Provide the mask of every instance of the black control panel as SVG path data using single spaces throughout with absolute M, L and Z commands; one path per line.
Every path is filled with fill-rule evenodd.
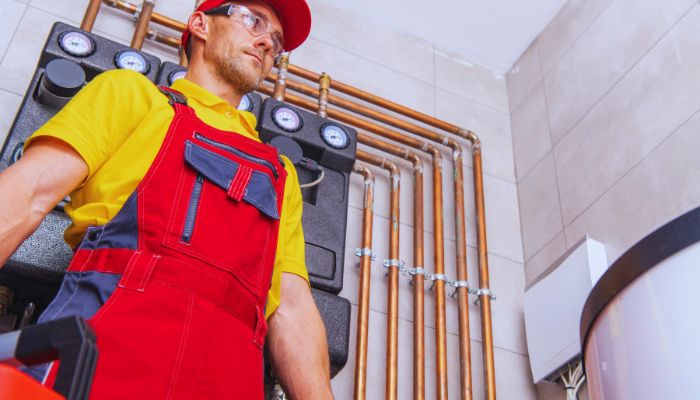
M 54 25 L 47 41 L 24 99 L 0 152 L 0 170 L 4 170 L 21 156 L 22 145 L 27 138 L 60 110 L 81 87 L 102 72 L 120 67 L 138 69 L 151 80 L 160 84 L 170 85 L 172 80 L 182 76 L 184 69 L 172 63 L 161 63 L 158 58 L 68 25 L 59 22 Z M 50 212 L 36 231 L 25 241 L 0 270 L 0 285 L 10 288 L 14 293 L 15 303 L 31 303 L 36 304 L 35 318 L 53 299 L 73 253 L 63 239 L 63 232 L 70 222 L 60 206 Z M 314 290 L 313 295 L 326 327 L 333 375 L 343 368 L 348 356 L 350 320 L 350 303 L 345 298 Z M 342 243 L 344 244 L 345 219 L 347 210 L 347 185 L 350 177 L 339 178 L 337 167 L 349 161 L 325 160 L 323 165 L 336 166 L 327 170 L 330 177 L 326 183 L 337 182 L 345 192 L 340 196 L 345 202 L 339 206 L 342 216 Z M 260 119 L 263 102 L 259 94 L 251 93 L 246 95 L 250 105 L 248 109 Z M 324 236 L 329 228 L 319 234 L 314 233 L 314 225 L 306 226 L 308 217 L 304 216 L 306 238 Z M 342 277 L 342 252 L 340 258 L 329 260 L 327 264 L 337 268 L 339 261 L 341 273 L 326 275 Z M 307 244 L 307 261 L 314 257 Z M 325 225 L 336 224 L 335 220 L 326 220 Z M 334 236 L 339 234 L 339 227 L 333 227 Z M 315 154 L 319 156 L 324 152 L 319 149 Z M 313 270 L 314 260 L 308 269 Z M 324 243 L 315 238 L 315 243 Z
M 306 264 L 312 286 L 333 293 L 339 293 L 342 289 L 343 270 L 350 175 L 354 164 L 357 141 L 357 132 L 352 128 L 322 118 L 317 115 L 268 97 L 263 103 L 257 128 L 263 141 L 273 144 L 278 141 L 280 136 L 292 138 L 299 146 L 301 155 L 295 156 L 300 161 L 295 162 L 304 200 L 303 223 L 306 245 Z M 298 154 L 299 149 L 291 149 Z M 304 189 L 303 185 L 313 185 Z

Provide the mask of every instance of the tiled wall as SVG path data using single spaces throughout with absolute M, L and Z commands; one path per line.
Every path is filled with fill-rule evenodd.
M 446 56 L 429 43 L 394 32 L 380 25 L 361 20 L 337 7 L 328 0 L 314 0 L 310 2 L 315 21 L 310 40 L 292 55 L 292 62 L 318 72 L 326 71 L 334 78 L 477 132 L 483 144 L 487 225 L 492 287 L 499 299 L 493 303 L 495 355 L 498 394 L 501 399 L 536 399 L 536 393 L 531 381 L 525 343 L 522 310 L 522 296 L 525 280 L 508 97 L 505 78 L 489 70 Z M 30 79 L 51 24 L 59 20 L 76 25 L 80 22 L 87 0 L 4 0 L 5 21 L 0 27 L 0 137 L 7 132 Z M 381 260 L 388 257 L 388 178 L 386 172 L 375 170 L 377 177 L 373 250 L 379 255 L 372 272 L 368 398 L 382 398 L 384 393 L 386 310 L 386 285 Z M 356 312 L 358 277 L 354 249 L 359 246 L 363 181 L 358 176 L 352 176 L 347 244 L 344 297 L 350 299 Z M 401 277 L 400 312 L 399 399 L 411 398 L 412 316 L 411 288 L 407 278 Z M 402 170 L 400 255 L 410 266 L 412 258 L 412 172 L 409 163 L 396 159 Z M 455 278 L 454 206 L 450 155 L 444 152 L 445 268 L 450 278 Z M 447 297 L 449 392 L 451 398 L 458 398 L 459 380 L 458 332 L 456 300 Z M 95 26 L 95 32 L 125 43 L 129 43 L 133 28 L 133 19 L 104 6 Z M 477 286 L 477 271 L 471 160 L 465 161 L 468 258 L 471 284 Z M 426 291 L 426 373 L 428 398 L 434 398 L 434 304 L 431 291 Z M 483 378 L 478 306 L 471 305 L 471 320 L 474 394 L 476 399 L 483 399 Z M 433 271 L 433 229 L 430 161 L 425 158 L 425 185 L 426 269 Z M 353 313 L 350 360 L 345 368 L 332 382 L 337 399 L 349 399 L 352 395 L 355 338 Z M 156 11 L 183 21 L 192 9 L 193 0 L 169 0 L 157 2 Z M 175 54 L 171 49 L 147 41 L 144 49 L 165 59 L 175 60 Z
M 610 264 L 641 238 L 669 220 L 700 205 L 699 159 L 695 154 L 700 142 L 700 4 L 694 0 L 570 0 L 515 65 L 507 78 L 525 264 L 526 282 L 532 282 L 557 258 L 586 234 L 605 244 Z

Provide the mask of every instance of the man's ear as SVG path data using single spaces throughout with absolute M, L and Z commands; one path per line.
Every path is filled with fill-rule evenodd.
M 191 33 L 191 35 L 205 41 L 207 40 L 209 33 L 209 27 L 207 15 L 200 11 L 196 11 L 189 17 L 188 24 L 188 29 Z

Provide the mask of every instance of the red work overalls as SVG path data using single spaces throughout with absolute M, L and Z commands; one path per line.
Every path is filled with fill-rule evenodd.
M 264 313 L 274 263 L 286 173 L 275 149 L 240 135 L 215 129 L 199 120 L 182 94 L 163 88 L 175 110 L 175 115 L 158 154 L 144 178 L 116 216 L 104 226 L 90 228 L 76 251 L 58 295 L 42 316 L 41 321 L 76 314 L 86 317 L 96 332 L 99 357 L 91 393 L 92 399 L 263 399 L 263 346 L 267 328 Z

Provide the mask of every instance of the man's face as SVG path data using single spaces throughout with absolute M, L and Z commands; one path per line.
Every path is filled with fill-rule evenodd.
M 272 68 L 274 64 L 274 55 L 271 33 L 267 33 L 255 38 L 235 15 L 230 17 L 223 15 L 208 15 L 210 26 L 210 35 L 204 47 L 204 59 L 213 63 L 215 71 L 220 78 L 233 86 L 242 94 L 255 90 Z M 265 3 L 256 1 L 240 1 L 233 4 L 246 6 L 254 14 L 269 21 L 273 30 L 282 34 L 281 23 L 272 8 Z

